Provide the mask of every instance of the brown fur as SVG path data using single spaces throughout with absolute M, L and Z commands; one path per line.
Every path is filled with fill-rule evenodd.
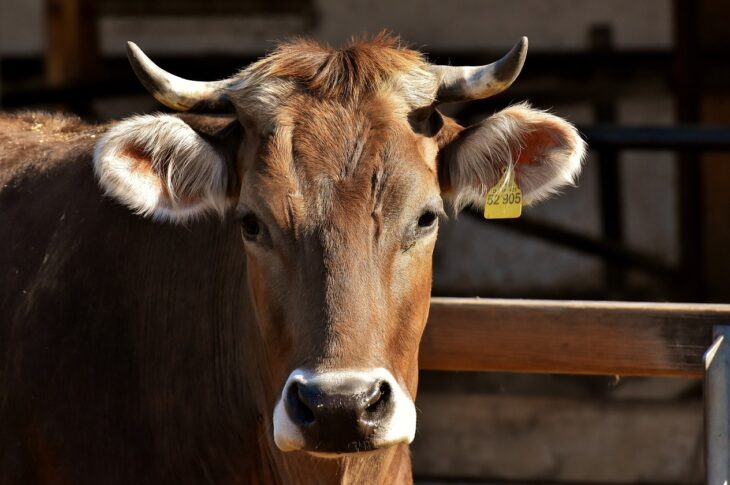
M 268 227 L 273 244 L 268 252 L 249 250 L 249 282 L 268 348 L 277 348 L 277 358 L 285 365 L 277 365 L 273 381 L 282 383 L 290 371 L 297 367 L 324 369 L 387 367 L 415 393 L 417 374 L 417 349 L 427 312 L 430 287 L 430 253 L 433 241 L 417 246 L 410 254 L 403 244 L 403 231 L 417 219 L 428 196 L 438 197 L 438 183 L 434 164 L 436 151 L 422 148 L 430 142 L 412 132 L 406 119 L 389 109 L 390 98 L 373 96 L 354 106 L 302 93 L 289 99 L 279 113 L 276 131 L 260 140 L 247 139 L 247 147 L 258 146 L 255 156 L 244 157 L 240 211 L 254 211 Z M 403 251 L 410 266 L 403 267 Z
M 500 140 L 499 153 L 516 153 L 512 132 L 528 131 L 537 147 L 524 147 L 525 163 L 539 180 L 557 180 L 553 171 L 541 172 L 543 164 L 559 171 L 578 143 L 566 123 L 523 106 L 467 131 L 432 108 L 438 84 L 420 53 L 400 47 L 394 38 L 382 35 L 336 49 L 304 41 L 283 44 L 267 57 L 247 68 L 228 94 L 237 107 L 238 121 L 180 114 L 186 126 L 164 115 L 140 128 L 134 118 L 117 124 L 119 152 L 135 159 L 129 170 L 149 169 L 143 152 L 135 151 L 134 136 L 154 140 L 158 130 L 183 128 L 185 139 L 206 148 L 206 163 L 225 170 L 201 172 L 191 156 L 178 168 L 176 157 L 163 156 L 157 169 L 176 174 L 188 183 L 186 208 L 195 208 L 196 186 L 216 191 L 242 214 L 255 214 L 265 225 L 258 242 L 241 244 L 240 227 L 233 217 L 178 226 L 142 219 L 101 194 L 92 173 L 92 153 L 97 137 L 110 127 L 84 125 L 78 120 L 34 113 L 0 117 L 0 229 L 4 244 L 0 264 L 0 442 L 0 483 L 150 484 L 171 483 L 263 484 L 276 483 L 409 483 L 412 479 L 407 445 L 329 459 L 316 458 L 303 452 L 281 453 L 272 440 L 272 411 L 288 375 L 295 368 L 322 370 L 386 367 L 414 398 L 418 379 L 418 346 L 428 314 L 435 227 L 419 230 L 417 220 L 426 212 L 441 212 L 441 194 L 457 195 L 467 185 L 473 200 L 478 202 L 502 164 L 483 140 Z M 550 128 L 550 138 L 526 129 L 524 119 Z M 199 179 L 197 173 L 220 173 L 220 185 Z M 471 150 L 463 165 L 454 165 L 463 153 L 459 147 Z M 173 147 L 157 143 L 152 146 L 170 154 Z M 114 194 L 130 207 L 135 200 Z
M 300 83 L 305 91 L 317 98 L 322 98 L 343 100 L 360 98 L 364 95 L 377 91 L 383 85 L 399 75 L 423 69 L 427 64 L 421 53 L 401 46 L 398 38 L 382 33 L 371 39 L 353 39 L 349 44 L 337 49 L 311 41 L 299 40 L 281 44 L 269 55 L 246 70 L 248 72 L 259 71 L 269 76 L 294 79 Z
M 298 453 L 281 454 L 271 440 L 271 408 L 294 361 L 313 357 L 312 348 L 324 351 L 313 363 L 379 365 L 378 349 L 414 354 L 420 329 L 403 329 L 417 338 L 409 349 L 401 344 L 413 337 L 400 336 L 381 343 L 355 339 L 336 350 L 315 335 L 291 334 L 291 312 L 302 301 L 282 299 L 253 255 L 244 263 L 236 223 L 201 222 L 182 228 L 146 221 L 101 196 L 92 176 L 90 157 L 94 139 L 88 136 L 103 129 L 39 113 L 0 119 L 17 150 L 4 159 L 5 188 L 0 192 L 1 226 L 7 244 L 0 263 L 10 270 L 2 276 L 2 314 L 11 316 L 0 327 L 0 389 L 6 390 L 0 409 L 0 421 L 13 423 L 0 431 L 0 482 L 5 483 L 310 483 L 404 483 L 411 480 L 407 446 L 336 460 L 322 460 Z M 377 135 L 394 120 L 386 120 L 365 139 L 360 158 L 346 136 L 331 133 L 339 121 L 366 126 L 368 112 L 344 117 L 345 111 L 337 111 L 343 118 L 324 116 L 315 129 L 330 133 L 329 143 L 341 150 L 347 169 L 318 158 L 324 147 L 302 139 L 296 127 L 278 143 L 273 139 L 259 169 L 269 177 L 259 188 L 273 202 L 276 194 L 298 189 L 307 201 L 327 186 L 331 195 L 353 204 L 315 207 L 305 203 L 287 220 L 302 227 L 303 251 L 332 252 L 328 270 L 338 272 L 349 264 L 346 248 L 365 253 L 375 250 L 368 226 L 377 200 L 371 198 L 373 172 L 395 170 L 391 176 L 416 185 L 398 160 L 419 156 L 392 145 L 401 158 L 382 158 L 387 151 Z M 358 283 L 337 277 L 311 286 L 315 300 L 299 314 L 320 315 L 333 326 L 332 338 L 348 340 L 350 319 L 314 309 L 319 301 L 329 301 L 329 309 L 358 289 Z M 420 313 L 411 313 L 407 297 L 399 317 L 424 322 L 430 278 L 419 282 Z M 389 192 L 393 178 L 380 195 L 382 218 L 396 217 L 400 194 Z M 367 297 L 361 325 L 381 326 L 382 305 Z M 414 360 L 401 372 L 414 393 L 417 370 Z M 351 225 L 359 219 L 366 232 L 349 236 L 337 229 Z M 347 347 L 372 349 L 355 362 Z M 308 218 L 320 224 L 329 219 L 333 228 L 321 233 Z M 372 272 L 377 260 L 367 259 L 359 273 Z M 48 131 L 26 131 L 30 123 L 41 123 Z M 291 147 L 296 145 L 301 164 L 292 164 Z M 247 299 L 246 278 L 251 284 L 252 302 Z M 73 123 L 78 133 L 62 131 Z M 263 325 L 251 325 L 255 313 Z M 410 136 L 404 123 L 399 136 Z M 424 166 L 423 177 L 435 176 Z M 388 252 L 399 250 L 390 240 Z M 286 214 L 286 204 L 275 211 Z
M 405 117 L 411 109 L 429 106 L 434 103 L 437 87 L 437 80 L 434 74 L 428 70 L 428 64 L 421 53 L 402 46 L 398 38 L 383 33 L 373 38 L 355 40 L 338 49 L 301 39 L 279 45 L 272 53 L 243 70 L 228 91 L 229 96 L 245 115 L 253 119 L 262 127 L 269 126 L 271 119 L 278 113 L 282 101 L 297 93 L 304 93 L 316 99 L 335 101 L 352 106 L 366 98 L 379 93 L 392 93 L 399 97 L 403 107 L 398 107 Z
M 21 112 L 13 115 L 0 115 L 0 182 L 4 184 L 16 176 L 22 171 L 31 170 L 42 172 L 50 169 L 57 163 L 61 162 L 80 145 L 92 148 L 97 138 L 107 127 L 103 125 L 91 127 L 86 125 L 78 118 L 69 116 L 34 112 Z

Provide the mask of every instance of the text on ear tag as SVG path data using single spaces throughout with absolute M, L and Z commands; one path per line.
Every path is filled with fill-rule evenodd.
M 494 187 L 487 191 L 484 210 L 484 217 L 487 219 L 497 219 L 516 218 L 520 217 L 522 209 L 522 193 L 515 181 L 513 169 L 503 170 L 501 178 Z

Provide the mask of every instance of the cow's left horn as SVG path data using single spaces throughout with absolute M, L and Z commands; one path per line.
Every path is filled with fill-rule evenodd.
M 229 81 L 220 81 L 204 82 L 187 80 L 174 75 L 162 69 L 153 62 L 149 58 L 134 42 L 127 42 L 127 49 L 128 58 L 137 77 L 148 91 L 161 103 L 170 108 L 180 111 L 188 111 L 194 108 L 203 111 L 227 111 L 230 107 L 230 102 L 224 92 L 224 88 L 228 85 Z
M 498 94 L 509 87 L 519 75 L 525 60 L 528 47 L 528 37 L 523 37 L 501 60 L 482 66 L 442 66 L 436 65 L 430 66 L 440 82 L 437 94 L 437 103 L 482 99 Z

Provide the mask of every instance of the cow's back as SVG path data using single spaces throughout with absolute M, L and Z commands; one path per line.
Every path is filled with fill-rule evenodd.
M 145 220 L 101 195 L 92 172 L 93 143 L 105 127 L 92 127 L 43 115 L 24 115 L 16 118 L 0 117 L 0 236 L 3 242 L 0 265 L 0 483 L 115 483 L 206 482 L 233 478 L 256 459 L 243 437 L 256 427 L 255 412 L 246 404 L 248 392 L 243 374 L 247 361 L 245 262 L 238 233 L 231 221 L 208 220 L 179 227 Z

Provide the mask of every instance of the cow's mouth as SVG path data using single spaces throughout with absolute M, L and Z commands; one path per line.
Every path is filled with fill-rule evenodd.
M 391 374 L 386 369 L 378 369 L 318 372 L 297 369 L 290 374 L 274 413 L 274 438 L 277 445 L 282 451 L 307 451 L 318 456 L 331 457 L 343 454 L 367 452 L 391 446 L 400 443 L 411 443 L 415 432 L 415 406 Z
M 355 453 L 363 453 L 375 451 L 381 449 L 381 447 L 377 446 L 373 440 L 368 440 L 364 441 L 355 441 L 347 443 L 343 443 L 345 448 L 339 446 L 335 449 L 326 449 L 323 443 L 319 443 L 312 449 L 306 448 L 301 451 L 305 451 L 314 456 L 322 458 L 336 458 Z

